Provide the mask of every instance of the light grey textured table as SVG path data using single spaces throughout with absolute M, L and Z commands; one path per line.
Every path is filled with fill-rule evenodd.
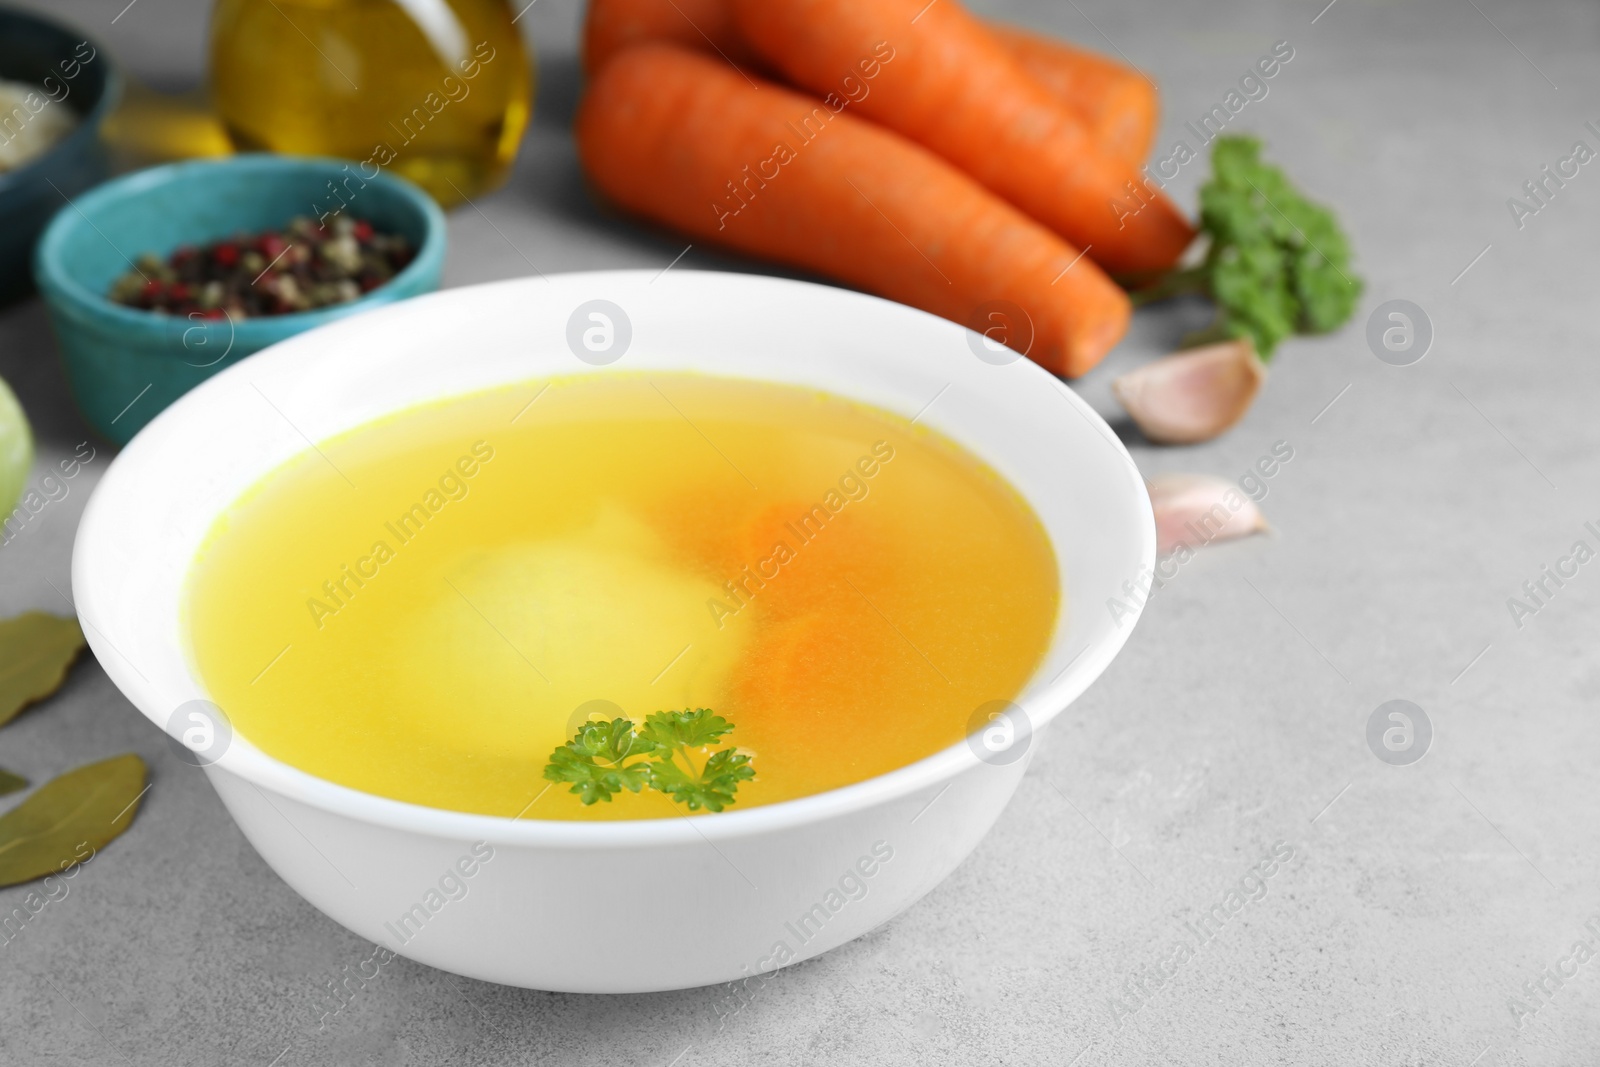
M 1591 562 L 1518 628 L 1508 599 L 1600 521 L 1600 371 L 1593 314 L 1600 171 L 1587 166 L 1519 231 L 1505 201 L 1580 139 L 1600 148 L 1584 120 L 1600 119 L 1600 10 L 1587 3 L 1409 2 L 1192 3 L 1015 0 L 977 5 L 1091 43 L 1108 39 L 1161 80 L 1168 144 L 1279 39 L 1296 57 L 1236 120 L 1347 220 L 1369 288 L 1356 324 L 1333 338 L 1287 344 L 1249 418 L 1220 442 L 1181 451 L 1135 446 L 1140 468 L 1238 475 L 1280 440 L 1295 450 L 1264 501 L 1274 535 L 1203 550 L 1155 600 L 1124 654 L 1052 730 L 996 830 L 948 881 L 887 927 L 772 980 L 748 1007 L 719 1024 L 720 989 L 619 997 L 557 995 L 491 986 L 397 960 L 321 1031 L 328 983 L 356 970 L 372 949 L 300 901 L 251 851 L 202 777 L 177 761 L 92 662 L 79 666 L 61 696 L 0 734 L 0 762 L 39 777 L 131 748 L 150 761 L 154 784 L 136 824 L 0 952 L 0 1062 L 8 1064 L 873 1064 L 1197 1064 L 1574 1065 L 1600 1062 L 1600 963 L 1567 959 L 1600 907 L 1599 564 Z M 578 91 L 575 0 L 539 0 L 520 23 L 544 61 L 538 116 L 510 185 L 452 218 L 448 285 L 560 270 L 666 265 L 683 245 L 601 214 L 588 200 L 566 129 Z M 53 0 L 150 82 L 181 89 L 201 77 L 206 5 L 194 0 L 140 0 L 111 25 L 124 0 Z M 87 436 L 68 399 L 41 309 L 35 301 L 0 314 L 0 373 L 16 386 L 51 461 Z M 0 550 L 0 611 L 64 609 L 74 522 L 111 451 L 106 448 L 27 536 Z M 1438 334 L 1426 359 L 1388 367 L 1369 352 L 1361 327 L 1371 309 L 1394 297 L 1422 305 Z M 1369 714 L 1397 696 L 1423 706 L 1437 731 L 1427 758 L 1408 768 L 1380 763 L 1365 741 Z M 1157 984 L 1175 943 L 1279 840 L 1295 852 L 1252 901 Z M 1129 341 L 1079 387 L 1108 415 L 1110 376 L 1171 346 L 1202 310 L 1142 312 Z M 1547 969 L 1577 971 L 1536 998 L 1523 990 Z M 694 248 L 685 265 L 751 269 Z M 1174 188 L 1192 205 L 1198 164 Z M 0 890 L 0 912 L 14 908 L 24 890 Z

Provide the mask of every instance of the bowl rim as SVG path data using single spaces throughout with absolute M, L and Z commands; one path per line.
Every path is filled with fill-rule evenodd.
M 90 222 L 87 212 L 111 204 L 130 204 L 159 187 L 209 171 L 230 170 L 269 174 L 340 173 L 353 163 L 334 157 L 251 152 L 222 157 L 184 160 L 149 167 L 113 178 L 62 205 L 53 215 L 39 239 L 34 256 L 34 276 L 39 289 L 51 302 L 58 302 L 121 327 L 145 333 L 168 330 L 175 317 L 123 306 L 83 284 L 65 265 L 61 247 L 71 232 Z M 298 333 L 363 310 L 395 301 L 394 287 L 412 283 L 441 265 L 444 257 L 447 226 L 443 211 L 423 189 L 401 176 L 382 170 L 372 178 L 361 180 L 389 188 L 415 211 L 422 221 L 423 239 L 410 263 L 387 282 L 346 303 L 301 312 L 230 320 L 235 335 L 266 340 L 282 333 Z
M 328 814 L 386 828 L 455 841 L 481 840 L 513 847 L 553 847 L 579 850 L 674 846 L 735 840 L 828 821 L 946 784 L 967 770 L 1009 775 L 1010 767 L 985 765 L 964 739 L 902 767 L 842 787 L 707 818 L 689 816 L 643 820 L 555 820 L 500 816 L 437 808 L 372 794 L 322 778 L 274 758 L 236 734 L 221 760 L 204 768 L 208 774 L 229 774 Z M 118 479 L 139 477 L 127 465 L 139 458 L 138 438 L 161 431 L 207 405 L 214 393 L 282 352 L 276 344 L 233 365 L 190 391 L 152 420 L 102 476 L 83 513 L 74 545 L 72 572 L 74 599 L 89 643 L 106 673 L 143 716 L 164 729 L 145 708 L 156 688 L 101 633 L 91 617 L 100 595 L 87 571 L 98 544 L 116 539 L 120 529 L 114 516 L 103 516 L 106 487 Z M 1115 452 L 1093 460 L 1126 483 L 1132 527 L 1118 532 L 1137 547 L 1137 557 L 1145 572 L 1155 565 L 1155 521 L 1144 482 L 1126 447 L 1088 403 L 1046 370 L 1019 355 L 1012 369 L 1060 395 Z M 1128 640 L 1142 615 L 1145 601 L 1136 602 L 1128 624 L 1106 630 L 1054 676 L 1024 709 L 1036 733 L 1065 710 L 1106 668 Z M 680 271 L 714 286 L 719 280 L 818 290 L 879 305 L 890 314 L 918 317 L 956 330 L 963 327 L 906 305 L 828 285 L 738 272 Z M 419 305 L 445 307 L 461 294 L 525 285 L 530 276 L 440 291 L 387 306 L 359 320 L 370 328 L 374 315 L 414 314 Z M 651 283 L 660 273 L 650 269 L 545 274 L 546 282 L 583 277 L 599 284 Z M 307 331 L 281 343 L 301 347 L 316 341 L 319 331 Z M 875 403 L 861 394 L 835 386 L 837 396 Z M 1052 648 L 1072 631 L 1058 621 Z M 325 337 L 350 324 L 329 324 Z M 1029 687 L 1042 675 L 1042 664 L 1028 682 Z M 471 387 L 439 398 L 477 391 Z
M 78 37 L 95 48 L 95 61 L 104 61 L 106 65 L 105 83 L 100 96 L 88 111 L 80 113 L 80 122 L 64 137 L 49 147 L 44 153 L 18 168 L 0 173 L 0 197 L 43 174 L 46 165 L 69 147 L 74 147 L 86 140 L 99 139 L 105 118 L 121 101 L 125 83 L 121 70 L 98 39 L 81 31 L 75 26 L 33 11 L 0 6 L 0 20 L 13 19 L 30 22 L 59 32 L 66 37 Z

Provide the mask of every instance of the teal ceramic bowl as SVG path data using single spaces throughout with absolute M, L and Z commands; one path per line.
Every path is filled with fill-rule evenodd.
M 100 134 L 102 123 L 120 97 L 121 80 L 107 52 L 81 33 L 36 14 L 0 7 L 0 78 L 37 85 L 37 93 L 18 108 L 0 116 L 0 139 L 18 136 L 45 108 L 67 108 L 76 114 L 77 126 L 41 155 L 12 171 L 0 172 L 0 305 L 25 295 L 31 288 L 29 266 L 35 243 L 46 221 L 65 201 L 105 179 L 109 172 L 108 155 Z
M 35 249 L 34 278 L 46 302 L 74 398 L 92 428 L 114 444 L 123 444 L 172 401 L 218 371 L 277 341 L 334 320 L 438 288 L 447 238 L 443 213 L 426 193 L 406 180 L 380 172 L 366 179 L 357 165 L 340 160 L 258 154 L 171 164 L 133 173 L 93 189 L 56 213 Z M 404 235 L 417 251 L 415 259 L 390 281 L 349 303 L 307 312 L 236 320 L 204 320 L 149 312 L 113 303 L 107 295 L 116 277 L 131 269 L 131 260 L 148 251 L 164 257 L 183 245 L 201 245 L 239 233 L 281 229 L 293 216 L 319 217 L 340 203 L 329 188 L 339 189 L 350 216 L 370 220 L 377 229 Z

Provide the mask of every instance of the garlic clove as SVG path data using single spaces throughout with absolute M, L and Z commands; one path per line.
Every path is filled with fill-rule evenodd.
M 1239 339 L 1179 352 L 1146 365 L 1111 382 L 1112 391 L 1148 439 L 1163 444 L 1192 444 L 1212 439 L 1240 421 L 1265 381 L 1266 370 L 1249 339 Z
M 1216 476 L 1193 474 L 1167 474 L 1148 480 L 1147 486 L 1155 516 L 1158 558 L 1163 558 L 1185 546 L 1192 551 L 1212 542 L 1243 537 L 1269 528 L 1257 504 L 1234 483 Z

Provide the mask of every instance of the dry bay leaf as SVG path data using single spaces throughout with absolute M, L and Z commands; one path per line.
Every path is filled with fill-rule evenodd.
M 4 796 L 27 788 L 29 783 L 26 779 L 0 768 L 0 796 Z
M 27 706 L 52 694 L 64 682 L 67 671 L 86 644 L 77 620 L 39 612 L 29 612 L 0 622 L 0 726 L 6 723 Z
M 137 755 L 130 753 L 80 767 L 51 780 L 0 819 L 0 886 L 14 885 L 59 872 L 65 865 L 87 859 L 82 849 L 98 850 L 122 833 L 133 820 L 145 787 L 146 766 Z

